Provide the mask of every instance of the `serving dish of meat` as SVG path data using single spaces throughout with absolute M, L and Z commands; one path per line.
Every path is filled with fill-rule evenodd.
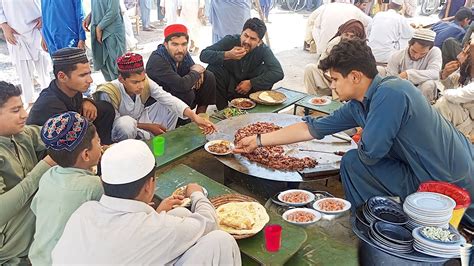
M 216 140 L 208 142 L 205 146 L 204 145 L 205 150 L 212 154 L 217 155 L 226 155 L 232 153 L 232 152 L 234 148 L 234 144 L 229 141 L 223 140 Z
M 245 98 L 235 98 L 237 99 L 233 99 L 230 103 L 230 106 L 232 106 L 239 109 L 246 110 L 254 108 L 256 105 L 257 104 L 253 101 L 249 99 Z
M 278 196 L 278 200 L 289 205 L 298 206 L 306 205 L 315 199 L 315 195 L 309 191 L 297 189 L 290 189 L 292 190 L 288 190 L 281 192 Z
M 308 101 L 310 104 L 317 105 L 326 105 L 330 104 L 332 100 L 328 97 L 322 96 L 324 97 L 316 97 L 312 98 Z
M 298 158 L 285 155 L 285 151 L 282 146 L 270 146 L 266 147 L 260 147 L 249 153 L 241 154 L 251 161 L 259 163 L 273 169 L 292 171 L 302 170 L 306 168 L 311 168 L 316 166 L 317 162 L 315 159 L 308 157 Z M 238 130 L 235 134 L 234 142 L 236 143 L 245 137 L 272 132 L 282 128 L 275 124 L 267 122 L 257 122 L 244 127 Z
M 282 218 L 288 222 L 293 224 L 300 225 L 307 225 L 312 224 L 320 220 L 322 216 L 320 213 L 312 209 L 306 208 L 296 208 L 288 210 L 282 214 Z
M 343 199 L 337 198 L 325 198 L 323 199 L 318 200 L 313 204 L 313 208 L 318 211 L 328 214 L 338 214 L 346 211 L 350 209 L 351 205 L 351 203 Z

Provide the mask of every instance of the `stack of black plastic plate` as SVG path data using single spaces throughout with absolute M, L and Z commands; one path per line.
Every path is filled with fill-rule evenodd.
M 372 222 L 369 233 L 369 238 L 378 246 L 384 249 L 399 253 L 411 253 L 413 250 L 413 237 L 410 231 L 402 226 L 398 225 L 391 224 L 379 221 L 377 221 L 373 223 Z
M 369 199 L 364 205 L 362 210 L 363 214 L 367 221 L 367 222 L 371 224 L 377 221 L 385 222 L 390 224 L 403 226 L 408 222 L 408 218 L 402 209 L 401 205 L 390 199 L 386 197 L 375 196 Z

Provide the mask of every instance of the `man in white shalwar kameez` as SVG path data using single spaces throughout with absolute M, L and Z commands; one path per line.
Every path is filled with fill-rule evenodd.
M 112 130 L 112 141 L 116 142 L 128 139 L 133 139 L 137 138 L 147 140 L 168 130 L 174 129 L 179 118 L 189 118 L 208 133 L 216 129 L 211 122 L 200 117 L 194 112 L 184 102 L 165 91 L 157 84 L 146 76 L 144 68 L 142 56 L 138 54 L 131 53 L 127 53 L 117 59 L 117 63 L 119 72 L 119 78 L 108 83 L 99 86 L 94 96 L 99 100 L 110 102 L 116 111 L 116 115 Z M 145 107 L 145 103 L 152 97 L 156 102 L 150 105 Z
M 427 29 L 417 29 L 414 34 L 413 38 L 409 42 L 409 46 L 402 50 L 394 52 L 388 61 L 387 70 L 387 76 L 398 76 L 411 82 L 420 90 L 427 100 L 430 103 L 436 100 L 438 95 L 438 90 L 436 81 L 439 80 L 439 74 L 441 70 L 442 62 L 442 54 L 440 49 L 434 46 L 434 41 L 436 34 L 434 31 Z
M 47 87 L 51 80 L 49 76 L 50 64 L 50 60 L 49 56 L 42 48 L 41 44 L 42 40 L 41 29 L 41 5 L 39 0 L 0 0 L 0 23 L 6 39 L 9 52 L 12 62 L 15 66 L 22 87 L 23 95 L 23 102 L 29 105 L 33 104 L 35 100 L 34 91 L 35 69 L 39 85 L 43 88 Z
M 308 22 L 307 27 L 311 27 L 312 36 L 316 44 L 317 55 L 321 55 L 325 51 L 329 42 L 337 32 L 339 27 L 350 19 L 360 20 L 366 29 L 371 23 L 372 19 L 354 5 L 345 3 L 329 3 L 323 5 L 314 11 L 311 17 L 315 21 L 312 23 Z M 312 41 L 306 38 L 305 42 L 309 43 Z
M 182 23 L 189 29 L 190 45 L 189 49 L 193 54 L 197 54 L 199 50 L 199 46 L 201 34 L 203 26 L 200 18 L 204 16 L 205 0 L 178 0 L 178 10 L 180 10 L 180 19 Z
M 406 18 L 397 12 L 402 8 L 403 0 L 392 0 L 387 11 L 379 12 L 375 15 L 371 24 L 368 29 L 369 33 L 368 44 L 372 51 L 377 63 L 386 64 L 393 52 L 406 48 L 408 46 L 408 42 L 413 36 L 414 29 L 409 24 Z
M 178 18 L 178 0 L 162 0 L 160 3 L 160 8 L 164 10 L 164 12 L 166 20 L 167 25 L 175 24 L 177 22 Z
M 191 211 L 182 207 L 172 208 L 182 203 L 183 196 L 172 196 L 163 200 L 156 210 L 150 206 L 155 190 L 155 159 L 148 146 L 143 141 L 130 139 L 115 144 L 105 151 L 101 161 L 102 177 L 104 193 L 100 201 L 87 201 L 73 213 L 66 225 L 63 233 L 52 253 L 53 265 L 63 264 L 142 265 L 241 265 L 240 251 L 235 240 L 230 234 L 219 230 L 215 210 L 211 202 L 204 196 L 202 187 L 196 184 L 187 184 L 186 194 L 191 200 Z

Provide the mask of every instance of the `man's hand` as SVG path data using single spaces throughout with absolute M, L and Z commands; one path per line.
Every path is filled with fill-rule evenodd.
M 237 86 L 236 89 L 235 89 L 237 93 L 244 95 L 248 94 L 248 93 L 252 87 L 250 80 L 243 80 L 245 81 L 241 81 Z
M 89 26 L 91 21 L 91 15 L 90 12 L 83 21 L 82 25 L 84 29 L 86 32 L 90 32 Z
M 166 133 L 166 128 L 163 126 L 159 124 L 150 124 L 150 128 L 149 131 L 155 136 L 160 135 L 164 133 Z
M 190 198 L 191 194 L 194 192 L 198 191 L 203 192 L 203 190 L 201 186 L 195 183 L 189 183 L 186 187 L 186 192 L 185 194 L 187 198 Z
M 204 73 L 202 73 L 201 72 L 200 77 L 196 82 L 194 88 L 196 91 L 200 89 L 204 81 Z
M 90 122 L 93 122 L 97 117 L 97 109 L 95 105 L 90 101 L 88 100 L 84 100 L 82 104 L 82 115 L 87 118 Z
M 193 118 L 194 121 L 203 132 L 206 135 L 211 134 L 217 131 L 217 129 L 215 125 L 211 122 L 208 120 L 201 117 L 197 115 L 196 114 Z
M 86 46 L 85 48 L 85 41 L 83 40 L 79 40 L 78 45 L 77 43 L 77 48 L 84 50 L 85 50 Z
M 46 52 L 48 52 L 48 48 L 45 39 L 44 41 L 44 37 L 43 39 L 42 37 L 41 44 L 42 49 Z
M 43 161 L 44 161 L 49 165 L 52 167 L 57 165 L 57 164 L 48 154 L 44 159 L 43 157 Z
M 183 196 L 174 195 L 164 199 L 163 200 L 159 205 L 156 210 L 159 213 L 163 211 L 167 212 L 173 209 L 173 206 L 177 205 L 181 205 L 184 198 Z
M 460 67 L 460 63 L 458 61 L 454 60 L 447 63 L 443 69 L 440 75 L 440 79 L 443 80 L 444 80 L 453 73 Z
M 13 35 L 18 34 L 18 33 L 6 23 L 2 23 L 1 25 L 4 33 L 5 38 L 7 42 L 13 45 L 16 45 L 17 43 L 16 37 Z
M 197 72 L 201 74 L 205 72 L 205 68 L 201 65 L 197 64 L 193 64 L 195 65 L 191 66 L 190 70 L 192 70 Z
M 408 79 L 408 75 L 406 71 L 404 71 L 399 74 L 399 78 L 404 79 Z
M 200 19 L 204 17 L 205 17 L 205 15 L 204 8 L 200 8 L 199 7 L 198 12 L 197 18 Z
M 96 40 L 100 43 L 98 44 L 102 44 L 102 38 L 103 30 L 98 26 L 97 25 L 95 29 L 96 35 Z
M 251 136 L 244 138 L 237 143 L 235 148 L 233 151 L 233 153 L 250 153 L 254 151 L 258 146 L 257 147 L 256 134 L 255 136 Z
M 247 53 L 247 51 L 245 48 L 237 46 L 234 47 L 234 48 L 224 53 L 224 60 L 239 60 L 244 57 Z
M 34 20 L 35 23 L 36 21 L 35 28 L 37 29 L 41 29 L 42 27 L 42 18 L 40 17 Z

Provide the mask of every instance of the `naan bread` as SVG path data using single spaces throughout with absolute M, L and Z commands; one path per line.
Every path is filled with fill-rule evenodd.
M 220 228 L 228 233 L 237 235 L 242 234 L 254 234 L 260 231 L 269 221 L 269 217 L 264 207 L 260 204 L 256 202 L 232 202 L 219 206 L 216 210 Z
M 272 97 L 270 95 L 266 90 L 265 92 L 263 92 L 259 94 L 259 98 L 260 100 L 273 103 L 277 101 Z

